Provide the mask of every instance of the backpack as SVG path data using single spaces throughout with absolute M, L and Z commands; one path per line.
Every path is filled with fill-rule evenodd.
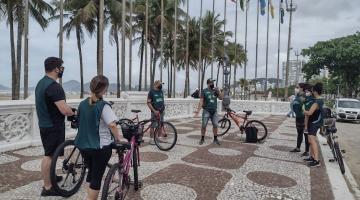
M 257 135 L 258 129 L 254 126 L 249 126 L 245 128 L 246 140 L 247 143 L 257 143 Z

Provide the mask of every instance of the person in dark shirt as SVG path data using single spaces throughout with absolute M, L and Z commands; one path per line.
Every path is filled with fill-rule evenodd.
M 319 167 L 320 165 L 319 157 L 318 146 L 316 139 L 316 134 L 318 130 L 319 130 L 323 123 L 323 118 L 321 112 L 323 108 L 324 103 L 322 99 L 320 98 L 322 93 L 323 88 L 321 83 L 316 83 L 312 88 L 312 93 L 315 99 L 309 111 L 304 111 L 304 115 L 309 116 L 308 127 L 308 134 L 310 146 L 310 154 L 311 156 L 307 159 L 303 159 L 308 162 L 309 162 L 309 167 Z
M 217 138 L 218 127 L 217 106 L 217 101 L 218 97 L 221 101 L 223 97 L 223 95 L 224 94 L 220 93 L 219 89 L 214 87 L 214 81 L 216 80 L 208 79 L 207 82 L 208 87 L 206 89 L 202 90 L 199 105 L 197 110 L 195 113 L 195 118 L 199 113 L 201 108 L 203 108 L 202 119 L 201 138 L 198 145 L 202 145 L 204 142 L 205 135 L 206 131 L 206 127 L 209 120 L 211 119 L 213 126 L 213 132 L 214 138 L 213 143 L 220 145 L 220 143 Z
M 295 87 L 294 94 L 295 92 L 295 97 L 292 104 L 292 110 L 294 111 L 296 118 L 296 127 L 298 136 L 297 139 L 297 143 L 296 148 L 295 148 L 289 152 L 301 152 L 300 148 L 303 140 L 304 124 L 304 115 L 302 110 L 303 100 L 304 88 L 305 84 L 304 83 L 300 83 Z M 307 151 L 304 152 L 307 153 Z M 307 156 L 309 155 L 304 155 Z
M 163 84 L 160 80 L 156 80 L 154 83 L 154 88 L 149 91 L 147 99 L 147 104 L 151 112 L 151 118 L 153 119 L 160 118 L 160 121 L 164 121 L 165 110 L 164 95 L 162 90 L 162 86 Z M 157 127 L 157 123 L 153 123 L 150 132 L 151 130 L 151 138 L 153 137 L 154 129 L 155 128 Z M 150 144 L 153 145 L 155 144 L 153 140 L 150 140 Z
M 57 193 L 52 188 L 50 180 L 50 168 L 52 157 L 57 147 L 65 141 L 65 116 L 71 116 L 75 115 L 70 106 L 66 105 L 66 101 L 65 93 L 61 85 L 56 82 L 58 79 L 62 77 L 64 70 L 62 58 L 50 57 L 44 61 L 46 75 L 38 82 L 35 91 L 35 100 L 41 139 L 45 154 L 42 160 L 41 167 L 41 172 L 44 183 L 43 189 L 40 196 L 57 196 Z M 57 177 L 57 179 L 61 179 L 63 177 Z

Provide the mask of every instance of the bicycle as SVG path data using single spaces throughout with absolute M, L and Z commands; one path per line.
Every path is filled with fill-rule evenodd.
M 229 118 L 229 117 L 233 120 L 240 130 L 240 133 L 243 134 L 244 130 L 245 130 L 249 127 L 255 127 L 257 130 L 257 141 L 260 142 L 264 140 L 267 136 L 268 133 L 267 128 L 263 122 L 256 120 L 248 120 L 249 117 L 252 113 L 252 111 L 243 111 L 246 115 L 242 116 L 238 114 L 234 111 L 229 108 L 226 108 L 225 111 L 226 111 L 223 117 L 218 121 L 220 130 L 218 134 L 220 136 L 222 136 L 226 134 L 229 130 L 231 126 L 231 122 Z
M 345 168 L 343 160 L 342 151 L 341 153 L 340 147 L 338 141 L 337 142 L 338 136 L 334 134 L 337 132 L 337 129 L 335 125 L 336 119 L 337 118 L 331 118 L 329 119 L 325 119 L 325 124 L 322 129 L 324 129 L 320 132 L 327 140 L 327 142 L 331 150 L 333 155 L 333 159 L 329 159 L 329 162 L 335 162 L 335 160 L 338 164 L 341 172 L 343 175 L 345 172 Z
M 112 165 L 109 170 L 106 176 L 103 186 L 101 200 L 112 199 L 121 200 L 125 199 L 127 193 L 129 189 L 131 180 L 129 173 L 131 165 L 133 167 L 134 181 L 134 190 L 137 191 L 141 185 L 138 180 L 138 166 L 140 165 L 139 146 L 141 144 L 142 140 L 143 133 L 141 124 L 135 125 L 132 123 L 130 124 L 120 120 L 116 123 L 121 126 L 124 138 L 128 139 L 129 142 L 115 142 L 111 144 L 111 148 L 116 150 L 118 157 L 118 162 Z
M 163 151 L 167 151 L 173 148 L 175 145 L 177 141 L 177 131 L 175 127 L 172 123 L 163 121 L 160 120 L 160 116 L 156 116 L 156 118 L 155 119 L 151 119 L 145 120 L 140 121 L 138 115 L 141 111 L 139 110 L 131 110 L 131 112 L 136 114 L 135 118 L 130 119 L 126 118 L 121 119 L 118 121 L 122 121 L 128 124 L 140 125 L 144 127 L 147 126 L 147 127 L 143 129 L 143 134 L 152 129 L 152 128 L 155 124 L 154 132 L 152 136 L 154 140 L 155 145 L 161 150 Z M 146 125 L 149 124 L 149 126 Z

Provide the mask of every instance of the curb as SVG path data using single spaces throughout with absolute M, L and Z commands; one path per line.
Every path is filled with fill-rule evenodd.
M 332 163 L 328 161 L 329 159 L 333 158 L 332 152 L 331 151 L 328 145 L 323 145 L 324 143 L 327 144 L 327 142 L 325 138 L 318 134 L 319 145 L 324 159 L 324 164 L 331 184 L 334 197 L 335 200 L 345 200 L 343 199 L 349 200 L 360 199 L 360 192 L 359 187 L 354 178 L 345 160 L 344 159 L 345 170 L 345 174 L 343 175 L 340 170 L 338 165 L 336 161 Z

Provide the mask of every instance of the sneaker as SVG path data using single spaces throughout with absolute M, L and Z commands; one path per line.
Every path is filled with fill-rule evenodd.
M 220 145 L 220 143 L 218 139 L 214 139 L 213 142 L 214 143 L 218 145 Z
M 150 145 L 155 145 L 155 141 L 151 139 L 149 142 Z
M 202 138 L 199 142 L 199 145 L 201 145 L 205 142 L 204 141 Z
M 315 161 L 313 157 L 311 156 L 302 160 L 306 161 L 304 162 L 311 162 Z
M 56 176 L 56 180 L 57 182 L 61 182 L 63 179 L 63 177 L 61 176 Z
M 47 190 L 43 187 L 41 192 L 41 196 L 61 196 L 52 188 L 51 188 L 48 190 Z
M 296 148 L 294 148 L 294 149 L 289 152 L 295 153 L 300 152 L 301 152 L 300 149 Z
M 315 161 L 310 162 L 308 165 L 310 167 L 320 167 L 321 165 L 319 161 L 313 160 Z
M 309 152 L 305 152 L 301 154 L 301 157 L 308 157 L 309 156 Z

